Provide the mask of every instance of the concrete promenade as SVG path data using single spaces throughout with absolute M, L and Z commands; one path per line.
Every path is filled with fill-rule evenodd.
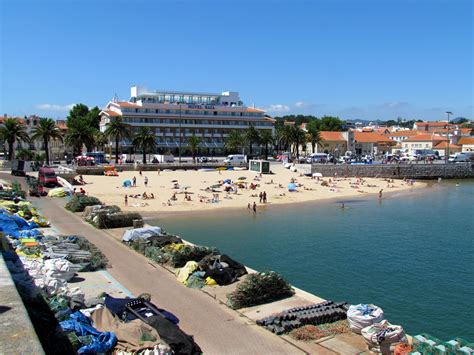
M 152 294 L 152 299 L 157 305 L 174 313 L 180 318 L 180 326 L 187 333 L 193 335 L 205 354 L 300 354 L 305 352 L 281 338 L 276 336 L 225 306 L 202 292 L 188 288 L 176 281 L 175 276 L 163 268 L 154 266 L 142 255 L 135 253 L 105 232 L 97 229 L 83 221 L 80 217 L 69 212 L 63 208 L 64 200 L 40 199 L 35 203 L 45 216 L 51 220 L 57 230 L 64 234 L 74 234 L 84 236 L 102 250 L 109 260 L 112 267 L 108 269 L 109 273 L 135 295 L 145 292 Z

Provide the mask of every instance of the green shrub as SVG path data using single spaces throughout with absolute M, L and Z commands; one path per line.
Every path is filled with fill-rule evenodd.
M 294 292 L 290 284 L 274 271 L 260 273 L 251 274 L 242 282 L 237 287 L 235 291 L 227 295 L 228 300 L 228 304 L 231 308 L 236 309 L 258 305 L 278 300 L 292 296 Z
M 99 199 L 96 198 L 91 196 L 81 195 L 76 195 L 71 198 L 71 200 L 66 204 L 65 208 L 73 212 L 83 212 L 86 206 L 99 205 L 103 204 L 102 203 Z

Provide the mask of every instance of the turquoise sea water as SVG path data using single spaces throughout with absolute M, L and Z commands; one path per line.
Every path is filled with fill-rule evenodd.
M 373 303 L 381 306 L 390 322 L 403 325 L 409 334 L 426 332 L 446 340 L 459 335 L 474 342 L 474 180 L 463 180 L 457 188 L 454 182 L 435 184 L 429 188 L 405 194 L 390 196 L 380 201 L 375 197 L 359 200 L 346 201 L 347 209 L 340 209 L 340 201 L 300 205 L 278 206 L 262 210 L 255 216 L 246 210 L 189 217 L 159 219 L 151 222 L 194 243 L 216 247 L 243 263 L 260 271 L 271 269 L 279 272 L 295 286 L 327 299 L 357 303 Z

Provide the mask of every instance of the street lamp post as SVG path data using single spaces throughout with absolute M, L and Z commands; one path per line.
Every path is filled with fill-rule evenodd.
M 178 147 L 179 155 L 179 164 L 181 164 L 181 125 L 182 111 L 182 107 L 180 103 L 179 105 L 179 149 Z
M 449 127 L 450 121 L 450 115 L 452 115 L 452 112 L 448 111 L 446 112 L 448 120 L 447 125 L 447 150 L 446 163 L 447 163 L 449 158 L 450 152 L 450 144 L 449 131 L 450 125 Z

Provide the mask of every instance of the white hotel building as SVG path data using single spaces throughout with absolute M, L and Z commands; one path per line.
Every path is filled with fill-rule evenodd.
M 134 132 L 141 126 L 148 126 L 155 132 L 158 150 L 162 152 L 170 151 L 176 153 L 179 147 L 184 151 L 187 147 L 187 139 L 195 135 L 201 139 L 201 148 L 207 149 L 207 154 L 218 154 L 223 152 L 224 144 L 227 137 L 232 130 L 244 130 L 252 125 L 259 131 L 269 130 L 274 134 L 274 120 L 265 114 L 263 110 L 245 106 L 241 100 L 237 92 L 224 92 L 220 94 L 161 91 L 151 92 L 141 87 L 131 86 L 131 99 L 125 102 L 116 100 L 110 101 L 101 112 L 100 130 L 105 131 L 107 125 L 113 117 L 122 116 L 124 122 L 130 124 Z M 125 141 L 120 145 L 125 147 L 124 152 L 131 147 L 130 141 Z

